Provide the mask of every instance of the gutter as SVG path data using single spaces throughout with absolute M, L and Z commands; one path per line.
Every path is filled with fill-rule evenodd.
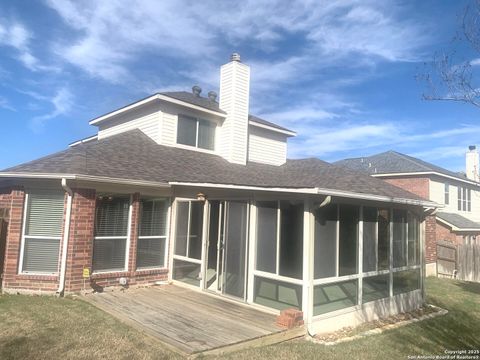
M 63 242 L 61 263 L 60 272 L 59 286 L 57 292 L 58 295 L 63 295 L 65 282 L 66 272 L 66 267 L 68 246 L 70 225 L 73 193 L 71 189 L 67 184 L 67 179 L 63 178 L 61 182 L 62 187 L 68 195 L 67 200 L 67 206 L 65 218 L 65 222 L 63 234 Z
M 112 183 L 126 185 L 144 186 L 151 187 L 159 187 L 168 188 L 171 186 L 167 183 L 157 182 L 153 181 L 137 180 L 128 179 L 122 178 L 115 178 L 99 176 L 89 175 L 66 174 L 56 173 L 49 173 L 7 172 L 0 172 L 0 178 L 13 178 L 36 179 L 57 179 L 61 180 L 64 179 L 82 181 L 88 181 L 106 183 Z

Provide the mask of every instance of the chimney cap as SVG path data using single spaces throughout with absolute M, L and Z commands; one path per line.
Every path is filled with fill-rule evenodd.
M 192 87 L 192 92 L 195 96 L 199 97 L 202 91 L 201 87 L 197 85 L 196 85 Z
M 471 145 L 468 147 L 470 151 L 476 150 L 476 145 Z
M 216 102 L 217 97 L 217 93 L 214 91 L 209 91 L 208 94 L 208 98 L 211 100 L 209 101 Z
M 235 52 L 233 54 L 232 52 L 231 59 L 230 57 L 231 61 L 234 61 L 241 62 L 241 58 L 239 53 Z

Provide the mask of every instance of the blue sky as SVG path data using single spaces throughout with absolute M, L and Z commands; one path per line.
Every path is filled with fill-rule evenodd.
M 199 84 L 205 93 L 218 89 L 219 69 L 233 51 L 239 51 L 243 61 L 251 66 L 251 112 L 297 131 L 299 135 L 289 143 L 289 157 L 315 156 L 328 161 L 371 154 L 392 149 L 412 155 L 456 171 L 464 170 L 464 154 L 468 145 L 480 143 L 479 109 L 467 104 L 423 101 L 421 97 L 425 87 L 414 78 L 435 52 L 451 46 L 465 2 L 452 0 L 400 1 L 371 1 L 367 0 L 321 1 L 308 0 L 288 1 L 167 1 L 145 0 L 71 1 L 49 0 L 43 1 L 3 0 L 0 9 L 0 120 L 1 124 L 0 169 L 64 149 L 72 141 L 94 134 L 96 129 L 87 124 L 90 119 L 160 90 L 190 90 L 192 85 Z M 459 55 L 473 60 L 475 55 L 464 48 Z

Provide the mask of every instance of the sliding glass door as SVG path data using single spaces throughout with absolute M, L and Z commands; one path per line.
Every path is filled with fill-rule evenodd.
M 246 283 L 247 279 L 246 272 L 247 247 L 248 231 L 248 203 L 240 201 L 211 201 L 210 205 L 209 228 L 209 233 L 207 250 L 208 258 L 206 262 L 205 281 L 205 289 L 238 298 L 244 300 L 246 295 Z

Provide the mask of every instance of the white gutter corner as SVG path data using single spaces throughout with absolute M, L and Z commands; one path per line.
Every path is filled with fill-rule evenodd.
M 59 287 L 56 294 L 63 295 L 65 286 L 66 268 L 69 235 L 72 203 L 73 193 L 71 189 L 67 184 L 67 179 L 62 177 L 61 183 L 62 187 L 67 194 L 67 205 L 64 225 L 63 236 L 63 241 L 61 262 L 60 271 Z

